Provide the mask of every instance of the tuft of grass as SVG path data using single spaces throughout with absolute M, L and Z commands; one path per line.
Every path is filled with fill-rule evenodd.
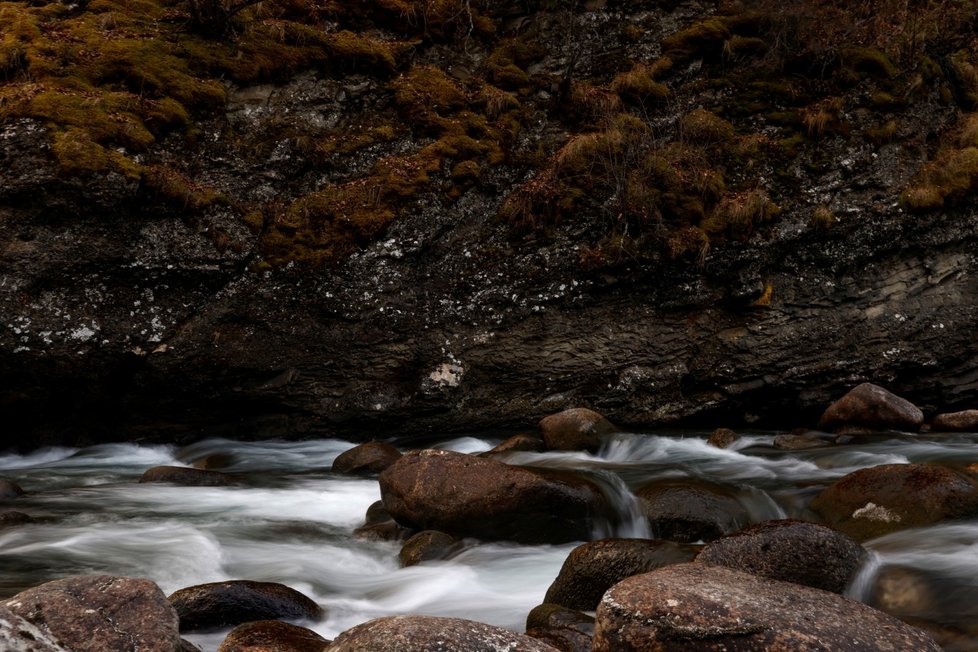
M 682 137 L 694 143 L 705 144 L 725 144 L 734 141 L 736 134 L 732 124 L 708 110 L 703 108 L 697 108 L 682 117 L 679 124 Z
M 759 189 L 738 193 L 724 198 L 717 206 L 709 217 L 702 224 L 703 229 L 709 234 L 721 235 L 734 239 L 745 239 L 751 236 L 759 226 L 767 222 L 780 213 L 780 208 L 770 200 L 765 191 Z
M 971 146 L 961 149 L 946 150 L 933 161 L 925 165 L 915 177 L 912 185 L 901 193 L 900 202 L 905 209 L 914 212 L 926 212 L 957 203 L 978 190 L 978 147 Z
M 616 75 L 610 85 L 612 91 L 618 94 L 621 98 L 642 104 L 661 102 L 667 99 L 671 95 L 668 87 L 654 80 L 652 67 L 644 64 L 638 64 L 628 71 Z

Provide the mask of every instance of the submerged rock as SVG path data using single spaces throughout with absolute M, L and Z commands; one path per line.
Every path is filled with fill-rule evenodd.
M 209 486 L 216 487 L 231 486 L 235 484 L 234 480 L 229 476 L 221 472 L 217 471 L 185 467 L 169 466 L 157 466 L 146 471 L 139 479 L 139 483 L 170 483 L 185 486 Z
M 921 526 L 949 519 L 961 518 L 978 514 L 978 485 L 973 479 L 945 467 L 925 464 L 891 464 L 858 470 L 845 476 L 818 494 L 810 506 L 832 527 L 860 541 L 901 529 Z
M 706 442 L 718 448 L 725 449 L 727 448 L 739 439 L 739 434 L 728 428 L 717 428 L 711 435 Z
M 528 434 L 518 434 L 509 438 L 492 448 L 487 454 L 493 454 L 513 452 L 540 452 L 544 451 L 546 447 L 544 442 L 540 437 Z
M 232 626 L 252 621 L 275 619 L 319 619 L 324 611 L 312 600 L 298 591 L 279 583 L 236 580 L 191 586 L 174 592 L 168 598 L 179 616 L 181 631 Z
M 795 432 L 777 435 L 773 441 L 773 446 L 778 449 L 783 450 L 804 450 L 823 447 L 835 444 L 840 436 L 832 434 L 816 431 L 806 431 L 804 432 Z
M 340 454 L 334 461 L 332 465 L 332 470 L 337 473 L 352 475 L 367 475 L 380 473 L 400 458 L 402 454 L 397 448 L 390 444 L 383 442 L 369 442 L 359 445 Z
M 507 465 L 497 461 L 444 450 L 423 450 L 409 452 L 379 476 L 382 500 L 396 521 L 407 527 L 439 530 L 458 536 L 469 536 L 489 540 L 509 540 L 527 543 L 559 543 L 590 538 L 592 519 L 605 512 L 605 501 L 597 487 L 580 477 L 565 473 L 545 472 Z
M 0 499 L 6 499 L 15 498 L 24 495 L 23 489 L 16 483 L 8 479 L 0 479 Z
M 583 544 L 574 549 L 564 562 L 557 577 L 548 589 L 544 601 L 561 605 L 567 608 L 585 611 L 596 609 L 601 597 L 607 589 L 625 578 L 671 564 L 691 561 L 696 556 L 697 548 L 668 541 L 637 539 L 604 539 Z
M 275 620 L 260 620 L 239 625 L 230 632 L 221 644 L 216 652 L 323 652 L 330 646 L 330 641 L 311 630 L 295 625 Z
M 722 488 L 696 482 L 667 480 L 652 482 L 638 489 L 635 493 L 642 501 L 644 510 L 657 537 L 680 542 L 710 541 L 735 531 L 749 523 L 749 516 L 743 506 Z
M 829 592 L 720 567 L 694 563 L 674 565 L 623 580 L 605 594 L 597 611 L 593 652 L 669 652 L 679 650 L 719 652 L 733 650 L 776 652 L 797 652 L 804 650 L 827 652 L 879 652 L 883 650 L 913 650 L 917 652 L 940 652 L 940 647 L 924 633 L 868 606 Z
M 842 594 L 866 555 L 865 549 L 848 537 L 825 526 L 794 520 L 774 520 L 754 525 L 706 545 L 696 558 L 696 562 L 722 566 L 778 580 L 800 584 Z
M 923 423 L 923 413 L 917 406 L 879 386 L 869 383 L 863 383 L 853 389 L 826 409 L 819 422 L 819 428 L 828 431 L 840 431 L 853 428 L 873 430 L 901 430 L 913 432 L 919 431 Z
M 427 530 L 418 533 L 409 538 L 402 547 L 399 554 L 399 560 L 402 567 L 412 566 L 424 561 L 428 561 L 444 559 L 460 548 L 460 541 L 454 536 L 436 530 Z
M 606 436 L 619 430 L 598 412 L 585 408 L 572 408 L 546 417 L 539 422 L 540 436 L 549 450 L 584 450 L 595 453 L 600 447 Z
M 1 604 L 21 617 L 33 623 L 74 652 L 178 652 L 181 644 L 177 614 L 157 585 L 148 580 L 103 575 L 71 577 L 46 583 L 19 593 Z
M 937 432 L 978 432 L 978 410 L 973 409 L 951 413 L 945 413 L 936 415 L 931 422 L 931 430 Z
M 544 603 L 534 608 L 527 616 L 526 635 L 540 640 L 563 652 L 590 652 L 594 630 L 594 618 L 579 611 L 555 604 Z
M 450 651 L 481 652 L 554 652 L 555 648 L 533 638 L 500 628 L 470 620 L 424 616 L 395 616 L 375 619 L 357 626 L 340 634 L 329 648 L 328 652 L 444 652 Z

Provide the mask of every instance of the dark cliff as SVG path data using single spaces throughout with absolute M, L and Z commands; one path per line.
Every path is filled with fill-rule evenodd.
M 930 409 L 978 405 L 978 222 L 971 194 L 978 185 L 978 78 L 972 21 L 927 4 L 913 20 L 895 9 L 871 20 L 829 3 L 510 3 L 444 2 L 262 3 L 239 12 L 219 34 L 203 30 L 180 1 L 123 5 L 103 0 L 59 11 L 39 3 L 6 3 L 0 140 L 0 414 L 9 445 L 108 439 L 182 439 L 213 433 L 252 437 L 333 434 L 357 438 L 527 426 L 547 413 L 578 404 L 596 408 L 618 423 L 644 427 L 678 423 L 804 425 L 833 397 L 863 379 L 883 384 Z M 88 36 L 106 41 L 98 54 L 84 48 Z

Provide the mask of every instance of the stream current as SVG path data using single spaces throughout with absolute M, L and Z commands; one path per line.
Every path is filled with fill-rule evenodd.
M 51 579 L 80 574 L 108 574 L 152 578 L 167 594 L 187 586 L 233 578 L 285 583 L 316 600 L 328 613 L 322 621 L 302 624 L 329 638 L 361 622 L 389 614 L 422 614 L 469 618 L 523 632 L 526 614 L 540 602 L 575 543 L 563 545 L 524 545 L 470 540 L 453 558 L 400 569 L 397 558 L 399 543 L 358 540 L 351 535 L 380 493 L 376 478 L 352 479 L 329 471 L 334 458 L 355 444 L 338 440 L 241 442 L 211 438 L 181 449 L 161 445 L 105 444 L 81 449 L 47 448 L 24 455 L 0 455 L 0 476 L 17 482 L 28 494 L 0 502 L 0 509 L 28 512 L 36 521 L 0 529 L 0 599 Z M 814 520 L 806 505 L 826 485 L 857 469 L 884 464 L 932 461 L 957 466 L 978 462 L 978 433 L 931 436 L 881 435 L 863 443 L 784 452 L 772 447 L 773 434 L 744 435 L 725 451 L 708 445 L 702 432 L 615 435 L 597 455 L 577 452 L 512 453 L 495 458 L 513 464 L 578 470 L 596 481 L 619 508 L 620 518 L 614 524 L 596 523 L 594 536 L 654 537 L 630 490 L 655 479 L 694 478 L 733 489 L 753 521 L 790 517 Z M 933 623 L 978 637 L 978 518 L 903 531 L 864 543 L 871 554 L 849 588 L 848 596 L 883 608 L 906 620 Z M 187 465 L 206 457 L 221 462 L 220 470 L 238 475 L 242 486 L 230 488 L 186 487 L 136 482 L 145 470 L 155 465 Z M 474 454 L 491 449 L 500 439 L 466 437 L 437 442 L 432 446 Z M 207 652 L 215 651 L 226 631 L 185 635 Z

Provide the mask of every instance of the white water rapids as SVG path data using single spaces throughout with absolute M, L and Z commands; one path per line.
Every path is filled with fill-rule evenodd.
M 533 546 L 468 541 L 464 550 L 449 560 L 400 569 L 397 559 L 399 544 L 358 540 L 351 536 L 369 505 L 380 498 L 377 479 L 353 479 L 330 473 L 334 458 L 354 444 L 337 440 L 246 442 L 211 439 L 183 448 L 110 443 L 81 449 L 48 448 L 25 455 L 0 455 L 0 477 L 18 482 L 28 494 L 0 502 L 0 509 L 28 512 L 36 521 L 0 529 L 0 597 L 7 597 L 27 587 L 68 575 L 100 573 L 151 578 L 167 593 L 193 584 L 229 579 L 282 582 L 310 596 L 327 610 L 325 620 L 304 624 L 329 639 L 358 623 L 383 615 L 407 613 L 465 617 L 523 632 L 526 614 L 540 602 L 574 544 Z M 788 452 L 773 449 L 771 434 L 751 434 L 726 451 L 707 445 L 702 433 L 671 433 L 667 435 L 617 435 L 596 456 L 585 453 L 514 453 L 498 458 L 509 463 L 580 470 L 596 481 L 620 508 L 620 523 L 596 525 L 595 536 L 653 536 L 630 490 L 654 479 L 689 477 L 732 488 L 754 521 L 787 517 L 812 518 L 806 504 L 820 489 L 853 470 L 881 464 L 934 461 L 961 465 L 978 461 L 978 434 L 923 437 L 878 437 L 872 442 Z M 974 622 L 978 613 L 978 518 L 900 532 L 866 543 L 873 554 L 849 590 L 850 596 L 884 606 L 904 617 L 955 626 Z M 242 486 L 230 488 L 181 487 L 136 482 L 145 469 L 161 464 L 184 465 L 208 455 L 223 462 L 220 470 L 240 475 Z M 499 439 L 465 437 L 436 445 L 465 452 L 488 451 Z M 208 652 L 216 650 L 226 631 L 186 636 Z M 923 603 L 901 600 L 893 585 L 908 592 L 915 587 L 931 597 Z M 882 582 L 891 590 L 880 598 Z

